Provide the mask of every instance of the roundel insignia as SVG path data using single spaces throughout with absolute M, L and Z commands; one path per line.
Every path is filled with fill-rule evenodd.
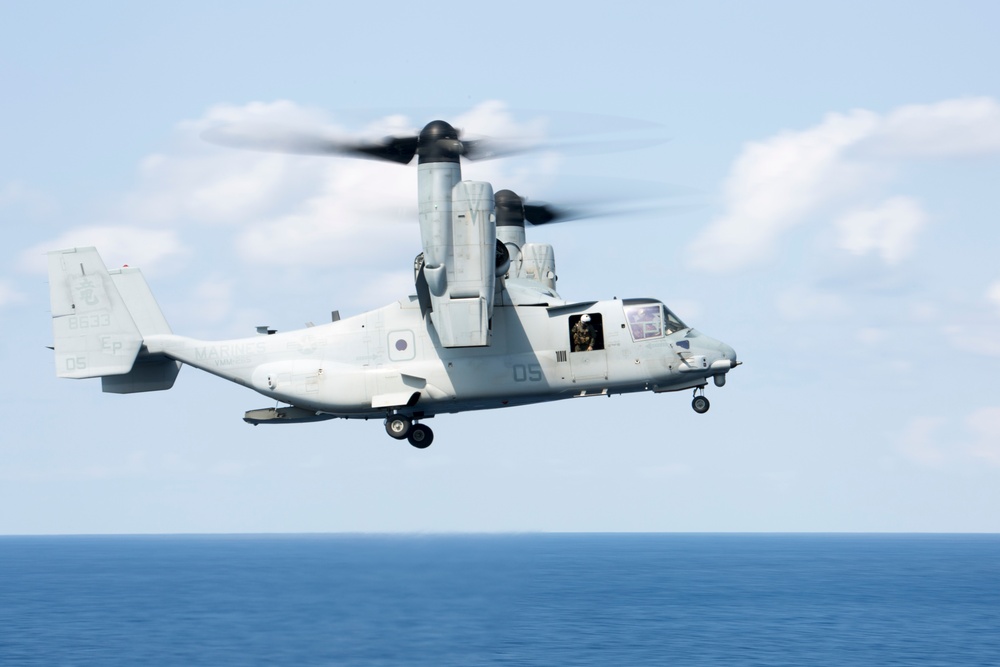
M 388 356 L 391 361 L 404 361 L 413 359 L 415 356 L 415 339 L 414 334 L 411 330 L 389 331 L 387 338 Z

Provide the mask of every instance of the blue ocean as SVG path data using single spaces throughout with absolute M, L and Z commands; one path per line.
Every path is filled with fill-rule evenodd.
M 1000 665 L 1000 535 L 563 534 L 518 535 L 392 535 L 0 537 L 0 663 L 4 665 L 642 665 Z

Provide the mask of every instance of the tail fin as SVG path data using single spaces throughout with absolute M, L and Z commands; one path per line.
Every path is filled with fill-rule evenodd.
M 141 353 L 143 336 L 171 332 L 139 270 L 126 268 L 109 272 L 94 247 L 48 252 L 50 289 L 57 376 L 72 378 L 101 377 L 105 392 L 127 393 L 171 388 L 181 364 L 163 356 Z
M 108 271 L 143 339 L 153 335 L 170 334 L 171 330 L 139 268 L 125 267 Z M 131 393 L 164 390 L 172 388 L 182 364 L 161 354 L 150 354 L 142 348 L 131 370 L 127 374 L 102 377 L 102 390 L 107 393 Z
M 131 370 L 142 343 L 141 335 L 113 281 L 95 248 L 91 247 L 48 252 L 50 292 L 56 359 L 56 371 L 58 377 L 81 378 L 123 374 Z
M 108 271 L 116 288 L 121 296 L 128 311 L 143 338 L 153 335 L 172 333 L 152 293 L 141 272 L 138 268 L 123 267 L 119 269 L 112 269 Z

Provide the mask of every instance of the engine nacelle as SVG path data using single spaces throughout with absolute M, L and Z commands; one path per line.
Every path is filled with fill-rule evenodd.
M 443 347 L 465 347 L 490 345 L 490 325 L 497 277 L 506 273 L 509 257 L 503 257 L 497 241 L 492 186 L 484 182 L 463 181 L 455 185 L 452 191 L 450 226 L 436 228 L 435 246 L 425 248 L 422 270 L 422 279 L 426 282 L 431 320 Z M 418 295 L 421 290 L 421 277 L 417 277 Z
M 509 190 L 500 190 L 495 195 L 495 207 L 497 238 L 504 243 L 510 260 L 509 274 L 511 278 L 522 278 L 538 281 L 554 292 L 556 280 L 554 252 L 551 245 L 526 243 L 525 230 L 526 209 L 523 198 Z M 535 220 L 536 225 L 543 222 Z
M 542 283 L 555 292 L 557 277 L 555 270 L 555 264 L 554 251 L 551 245 L 545 244 L 526 243 L 521 249 L 521 266 L 517 277 L 535 280 Z
M 463 181 L 454 187 L 452 201 L 452 235 L 450 253 L 445 262 L 447 269 L 448 293 L 452 299 L 479 297 L 493 294 L 496 263 L 496 230 L 492 186 L 484 182 Z

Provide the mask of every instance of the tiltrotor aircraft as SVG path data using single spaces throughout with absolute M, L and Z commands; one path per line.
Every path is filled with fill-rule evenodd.
M 250 388 L 284 405 L 247 411 L 244 418 L 250 424 L 289 424 L 338 418 L 383 419 L 388 434 L 423 449 L 431 444 L 434 434 L 424 421 L 439 414 L 515 406 L 571 398 L 649 391 L 660 393 L 694 389 L 693 410 L 702 414 L 710 408 L 703 390 L 711 379 L 720 388 L 738 361 L 733 348 L 686 325 L 659 300 L 644 298 L 566 302 L 557 294 L 554 253 L 551 245 L 526 242 L 525 223 L 545 224 L 559 213 L 548 206 L 527 204 L 510 190 L 494 191 L 488 182 L 462 181 L 460 160 L 499 156 L 487 140 L 463 140 L 452 126 L 440 120 L 427 124 L 417 136 L 392 137 L 380 142 L 315 142 L 282 147 L 293 152 L 346 154 L 407 164 L 418 156 L 419 219 L 422 248 L 414 263 L 415 293 L 376 310 L 296 331 L 277 333 L 261 327 L 253 338 L 207 342 L 173 334 L 138 268 L 107 269 L 93 246 L 48 252 L 56 370 L 60 378 L 102 378 L 103 391 L 119 394 L 170 389 L 183 363 Z

